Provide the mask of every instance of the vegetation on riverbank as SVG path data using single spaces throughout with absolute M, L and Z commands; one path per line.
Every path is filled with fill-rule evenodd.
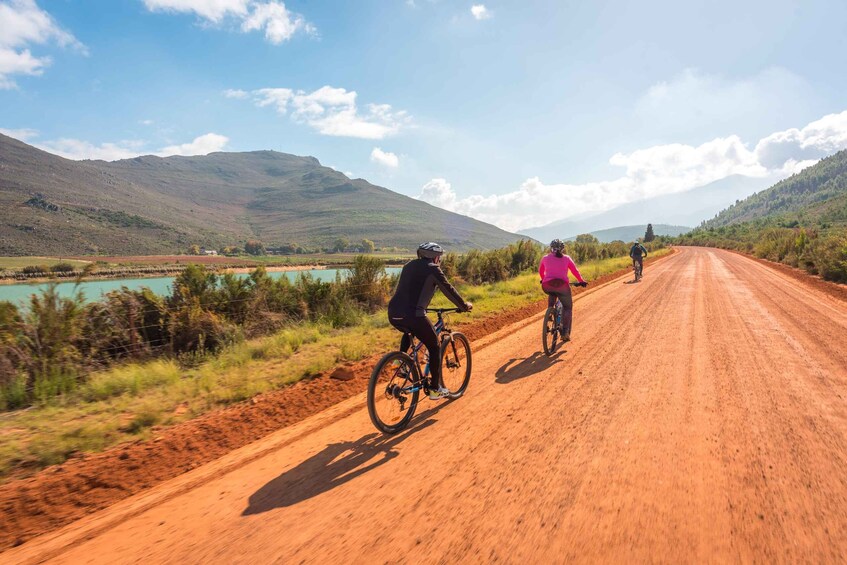
M 184 255 L 109 257 L 91 257 L 68 259 L 37 257 L 0 257 L 0 281 L 14 281 L 37 282 L 54 277 L 69 279 L 84 276 L 85 280 L 118 278 L 167 276 L 177 274 L 190 264 L 204 264 L 209 270 L 220 273 L 232 270 L 264 266 L 271 270 L 297 270 L 311 268 L 343 268 L 352 265 L 358 253 L 319 254 L 243 256 L 232 257 L 193 255 Z M 388 265 L 401 265 L 413 256 L 408 252 L 378 252 L 369 255 L 380 259 Z
M 317 315 L 308 315 L 299 320 L 289 317 L 283 326 L 269 326 L 250 338 L 249 324 L 236 327 L 236 339 L 222 340 L 215 349 L 195 347 L 160 355 L 121 356 L 111 366 L 59 379 L 53 390 L 59 394 L 35 396 L 31 408 L 0 414 L 4 434 L 0 438 L 0 477 L 19 476 L 64 460 L 78 452 L 98 451 L 126 440 L 147 437 L 152 427 L 169 425 L 328 370 L 340 362 L 355 361 L 395 346 L 399 336 L 388 324 L 382 307 L 391 278 L 379 276 L 379 268 L 370 262 L 351 274 L 345 282 L 304 286 L 313 290 L 324 289 L 331 296 L 346 296 L 349 308 L 340 309 L 329 299 Z M 474 268 L 454 277 L 464 297 L 475 303 L 474 311 L 454 321 L 480 320 L 509 309 L 522 307 L 541 298 L 535 269 L 541 250 L 515 246 L 510 256 L 524 258 L 514 265 L 521 270 L 498 281 L 472 284 L 461 280 L 483 270 L 481 265 L 498 264 L 508 255 L 503 250 L 456 260 Z M 217 315 L 218 323 L 230 325 L 241 315 L 253 315 L 257 301 L 244 301 L 251 306 L 243 309 L 219 302 L 225 283 L 202 289 L 182 284 L 183 289 L 174 293 L 184 299 L 190 295 L 192 308 L 204 310 L 204 319 Z M 581 262 L 580 269 L 589 280 L 629 267 L 628 256 Z M 65 363 L 79 359 L 78 355 L 90 350 L 82 349 L 75 356 L 66 348 L 58 358 Z M 7 404 L 15 392 L 7 383 L 4 393 Z M 7 343 L 9 336 L 8 320 L 0 322 Z M 202 285 L 205 280 L 193 275 L 189 280 Z M 353 287 L 361 290 L 356 297 L 346 293 Z M 274 312 L 264 311 L 258 318 L 265 319 Z M 17 393 L 24 394 L 19 379 Z M 103 313 L 103 305 L 92 310 Z M 370 306 L 365 298 L 375 300 Z

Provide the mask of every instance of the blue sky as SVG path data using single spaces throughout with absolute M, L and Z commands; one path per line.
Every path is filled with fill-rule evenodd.
M 270 149 L 313 156 L 343 172 L 510 229 L 520 229 L 664 193 L 689 189 L 734 174 L 779 178 L 847 145 L 847 3 L 839 1 L 746 1 L 674 2 L 378 0 L 347 1 L 211 0 L 0 0 L 0 130 L 70 158 L 118 158 L 141 154 L 201 154 L 209 151 Z

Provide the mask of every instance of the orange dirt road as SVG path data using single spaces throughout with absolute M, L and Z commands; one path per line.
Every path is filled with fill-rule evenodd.
M 466 397 L 450 404 L 424 400 L 409 430 L 392 438 L 378 435 L 369 421 L 363 395 L 87 518 L 0 555 L 0 563 L 184 563 L 513 562 L 517 563 L 654 561 L 667 562 L 740 561 L 844 562 L 847 558 L 847 305 L 745 257 L 711 249 L 685 249 L 647 269 L 642 283 L 624 285 L 624 278 L 581 296 L 575 303 L 574 341 L 552 359 L 540 354 L 540 317 L 476 343 L 473 377 Z

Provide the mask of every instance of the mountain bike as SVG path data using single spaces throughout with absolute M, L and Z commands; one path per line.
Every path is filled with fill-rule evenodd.
M 564 343 L 564 340 L 560 340 L 564 330 L 562 326 L 562 305 L 557 295 L 553 306 L 548 307 L 544 315 L 542 333 L 542 341 L 544 353 L 549 356 L 554 354 L 560 343 Z M 570 286 L 581 286 L 580 282 L 572 282 Z
M 381 358 L 374 368 L 368 384 L 367 403 L 370 419 L 377 429 L 387 434 L 392 434 L 403 430 L 414 415 L 421 390 L 428 394 L 429 355 L 422 343 L 410 334 L 411 354 L 399 351 L 390 352 Z M 459 312 L 458 308 L 426 309 L 437 314 L 437 321 L 434 327 L 439 338 L 442 360 L 442 370 L 441 385 L 450 391 L 446 398 L 452 400 L 461 397 L 466 390 L 470 380 L 472 364 L 471 350 L 468 338 L 460 332 L 450 330 L 446 325 L 445 314 L 451 312 Z
M 643 265 L 643 260 L 637 260 L 633 259 L 633 265 L 635 281 L 636 282 L 640 281 L 642 277 Z

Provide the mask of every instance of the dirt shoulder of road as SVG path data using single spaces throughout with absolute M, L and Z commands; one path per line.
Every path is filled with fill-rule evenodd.
M 804 270 L 781 263 L 774 262 L 756 257 L 739 251 L 730 250 L 730 252 L 737 254 L 757 262 L 796 280 L 799 282 L 812 287 L 831 296 L 841 300 L 847 302 L 847 285 L 827 281 L 816 275 L 811 274 Z
M 34 476 L 0 485 L 0 551 L 19 545 L 34 537 L 49 532 L 155 485 L 198 467 L 278 430 L 303 420 L 364 391 L 372 368 L 381 355 L 376 355 L 358 362 L 344 365 L 279 390 L 255 396 L 249 400 L 158 431 L 152 439 L 122 444 L 101 453 L 80 456 L 44 470 Z M 531 319 L 546 307 L 546 298 L 526 306 L 502 312 L 493 317 L 454 327 L 467 335 L 472 343 L 512 324 Z M 575 287 L 574 295 L 589 292 L 630 272 L 626 269 L 597 279 L 586 289 Z M 646 264 L 671 257 L 674 253 L 658 258 L 648 258 Z

